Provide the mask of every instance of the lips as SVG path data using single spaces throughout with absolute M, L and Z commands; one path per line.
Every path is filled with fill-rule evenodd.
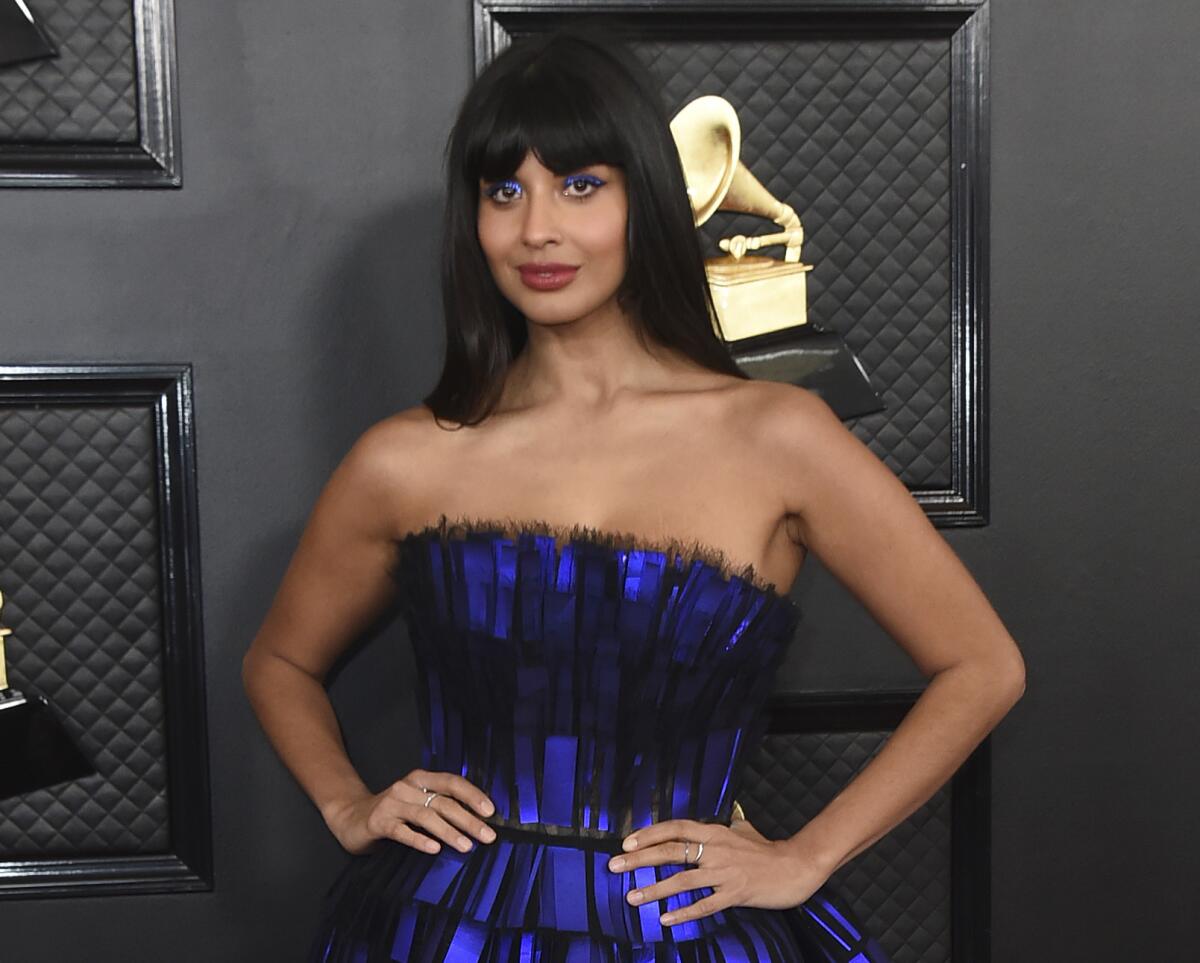
M 550 274 L 568 272 L 576 270 L 578 266 L 563 263 L 553 262 L 528 262 L 519 266 L 519 270 L 523 273 L 540 274 Z
M 572 265 L 551 262 L 539 263 L 530 262 L 519 267 L 522 280 L 526 286 L 538 290 L 552 290 L 566 285 L 573 279 L 578 268 Z

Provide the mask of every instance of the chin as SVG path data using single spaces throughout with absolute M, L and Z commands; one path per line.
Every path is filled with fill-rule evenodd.
M 528 311 L 521 309 L 523 316 L 530 322 L 542 325 L 551 326 L 570 323 L 577 320 L 587 313 L 567 310 L 550 311 L 544 308 L 540 311 Z
M 554 324 L 567 323 L 587 314 L 592 308 L 578 305 L 574 299 L 564 298 L 553 300 L 544 296 L 537 295 L 522 289 L 518 296 L 507 298 L 524 317 L 533 322 L 544 324 Z

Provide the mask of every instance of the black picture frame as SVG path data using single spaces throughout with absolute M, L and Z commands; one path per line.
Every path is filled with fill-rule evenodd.
M 988 297 L 990 153 L 989 62 L 989 0 L 747 0 L 735 4 L 709 0 L 474 0 L 473 13 L 476 75 L 519 35 L 546 32 L 561 24 L 585 17 L 643 37 L 714 38 L 780 36 L 781 32 L 803 30 L 826 36 L 861 37 L 945 36 L 950 44 L 950 300 L 950 416 L 945 432 L 950 450 L 949 485 L 908 489 L 937 527 L 986 526 L 989 516 L 988 463 Z
M 194 434 L 192 372 L 191 364 L 0 365 L 0 410 L 58 405 L 84 406 L 145 405 L 154 412 L 158 546 L 162 648 L 161 675 L 166 718 L 165 741 L 170 851 L 165 853 L 16 859 L 0 860 L 0 899 L 207 891 L 213 888 L 210 785 L 207 734 Z
M 134 32 L 133 40 L 137 83 L 138 143 L 0 141 L 0 188 L 73 187 L 112 188 L 180 188 L 182 182 L 175 33 L 173 0 L 131 0 Z M 96 73 L 103 74 L 103 65 L 97 64 Z

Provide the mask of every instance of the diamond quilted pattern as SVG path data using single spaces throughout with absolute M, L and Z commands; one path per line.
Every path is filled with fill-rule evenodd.
M 859 914 L 863 922 L 891 955 L 894 963 L 943 963 L 950 960 L 951 824 L 951 789 L 947 785 L 891 832 L 833 874 L 832 881 Z M 748 761 L 744 789 L 737 795 L 748 819 L 768 838 L 783 838 L 792 835 L 811 819 L 872 759 L 888 738 L 886 732 L 772 734 L 765 737 L 756 754 Z
M 952 488 L 951 434 L 950 186 L 950 42 L 948 38 L 800 38 L 781 40 L 631 40 L 630 45 L 663 82 L 663 100 L 670 115 L 701 94 L 719 94 L 736 106 L 742 130 L 741 159 L 768 190 L 797 209 L 805 228 L 804 260 L 815 265 L 808 278 L 810 319 L 841 334 L 861 362 L 888 410 L 850 421 L 850 427 L 912 490 Z M 716 239 L 736 233 L 765 234 L 770 224 L 752 216 L 719 211 L 701 229 L 706 256 L 719 256 Z
M 45 406 L 37 408 L 0 407 L 0 581 L 5 593 L 4 623 L 13 629 L 7 647 L 11 685 L 43 694 L 61 717 L 68 733 L 98 768 L 98 775 L 0 802 L 0 856 L 7 858 L 59 855 L 152 853 L 165 851 L 169 840 L 164 715 L 161 670 L 162 647 L 154 417 L 152 408 Z
M 46 142 L 91 141 L 110 143 L 137 143 L 139 139 L 132 0 L 26 0 L 28 7 L 58 47 L 60 56 L 0 69 L 0 141 Z

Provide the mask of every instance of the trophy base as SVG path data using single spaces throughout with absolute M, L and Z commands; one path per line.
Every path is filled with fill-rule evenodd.
M 22 5 L 11 0 L 0 0 L 0 68 L 57 55 L 58 50 L 38 24 L 27 17 Z
M 0 762 L 0 800 L 93 774 L 97 771 L 73 743 L 45 699 L 37 695 L 26 696 L 13 689 L 0 690 Z
M 872 387 L 860 363 L 837 333 L 822 328 L 813 321 L 805 325 L 759 337 L 730 347 L 738 366 L 753 378 L 780 381 L 805 387 L 820 396 L 842 420 L 885 410 L 886 406 Z
M 786 262 L 763 256 L 747 256 L 739 259 L 727 258 L 708 259 L 705 263 L 707 277 L 725 342 L 734 342 L 807 323 L 807 273 L 813 265 Z

